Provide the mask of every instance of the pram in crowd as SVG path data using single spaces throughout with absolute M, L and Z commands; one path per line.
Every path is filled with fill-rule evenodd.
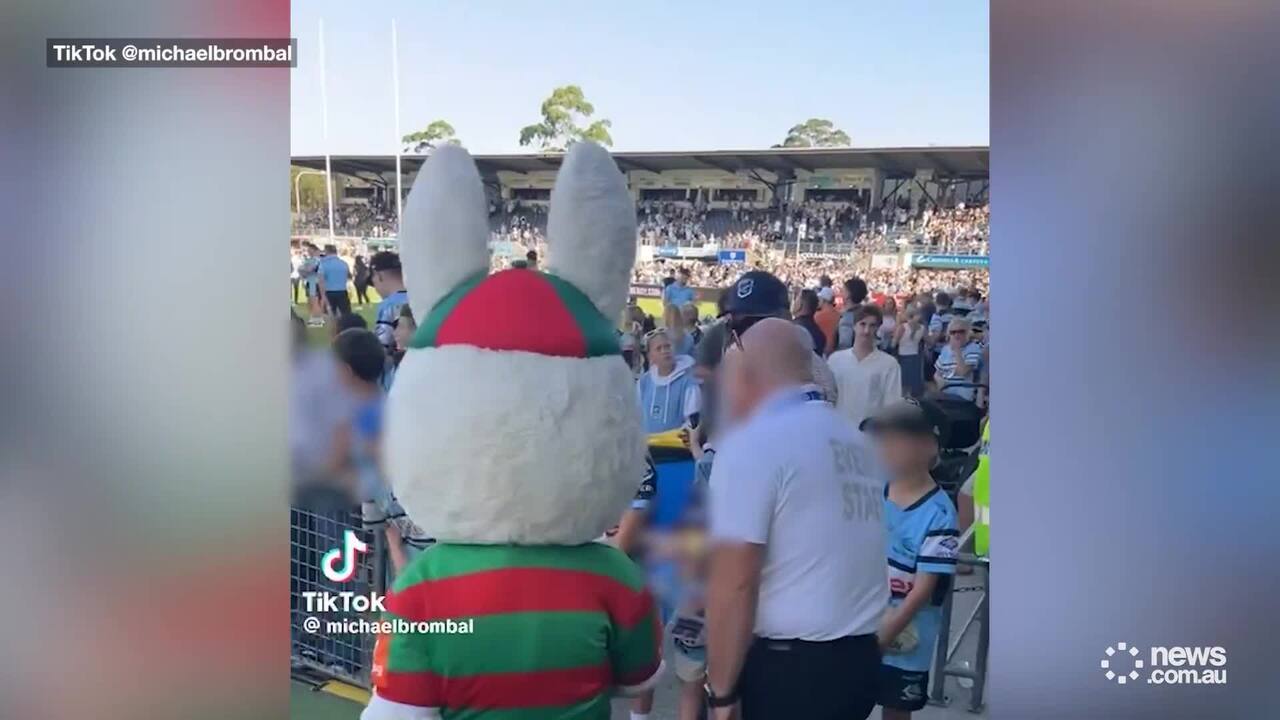
M 961 486 L 977 468 L 981 443 L 981 423 L 986 414 L 985 408 L 980 407 L 973 401 L 945 391 L 952 388 L 988 389 L 986 384 L 962 382 L 952 382 L 945 385 L 936 392 L 929 395 L 928 399 L 937 405 L 948 418 L 948 432 L 940 452 L 939 463 L 930 471 L 934 481 L 946 491 L 954 500 Z

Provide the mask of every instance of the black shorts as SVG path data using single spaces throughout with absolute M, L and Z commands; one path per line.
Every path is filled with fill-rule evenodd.
M 327 291 L 326 296 L 331 310 L 333 314 L 338 315 L 349 314 L 351 310 L 350 297 L 345 289 L 340 291 Z
M 881 660 L 875 635 L 867 634 L 823 642 L 755 638 L 749 650 L 738 681 L 743 720 L 865 720 L 876 705 L 876 688 Z
M 879 694 L 878 704 L 884 707 L 909 712 L 921 710 L 926 704 L 928 695 L 929 675 L 928 671 L 909 671 L 886 664 L 882 664 L 878 682 Z

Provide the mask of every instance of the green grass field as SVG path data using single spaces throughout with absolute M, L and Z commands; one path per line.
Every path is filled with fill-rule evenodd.
M 648 297 L 638 299 L 637 303 L 643 311 L 657 319 L 661 325 L 662 316 L 662 307 L 661 300 L 657 298 L 649 298 Z M 697 305 L 699 309 L 699 313 L 701 317 L 714 316 L 717 312 L 716 304 L 711 302 L 699 302 Z

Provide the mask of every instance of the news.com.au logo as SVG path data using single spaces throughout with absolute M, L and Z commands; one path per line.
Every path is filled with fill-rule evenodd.
M 358 555 L 368 551 L 368 545 L 360 540 L 353 530 L 345 530 L 342 547 L 331 549 L 322 556 L 321 563 L 321 569 L 326 578 L 336 583 L 344 583 L 349 581 L 355 576 L 358 566 Z
M 1122 685 L 1138 682 L 1145 674 L 1147 684 L 1181 685 L 1196 684 L 1226 684 L 1226 650 L 1221 647 L 1175 647 L 1153 646 L 1146 656 L 1136 647 L 1124 642 L 1120 642 L 1106 648 L 1100 665 L 1107 679 Z

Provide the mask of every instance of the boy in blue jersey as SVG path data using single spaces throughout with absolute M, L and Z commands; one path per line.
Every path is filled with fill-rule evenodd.
M 401 309 L 408 304 L 408 295 L 404 285 L 399 255 L 389 251 L 375 253 L 370 261 L 371 281 L 376 291 L 381 298 L 376 313 L 374 332 L 389 354 L 396 350 L 395 327 L 400 317 Z
M 945 439 L 947 418 L 936 405 L 926 400 L 907 399 L 887 406 L 860 426 L 873 435 L 890 480 L 885 492 L 884 513 L 890 597 L 890 605 L 877 634 L 883 656 L 879 687 L 879 702 L 884 720 L 905 720 L 926 704 L 930 665 L 939 633 L 943 607 L 955 570 L 959 536 L 954 505 L 928 473 Z

